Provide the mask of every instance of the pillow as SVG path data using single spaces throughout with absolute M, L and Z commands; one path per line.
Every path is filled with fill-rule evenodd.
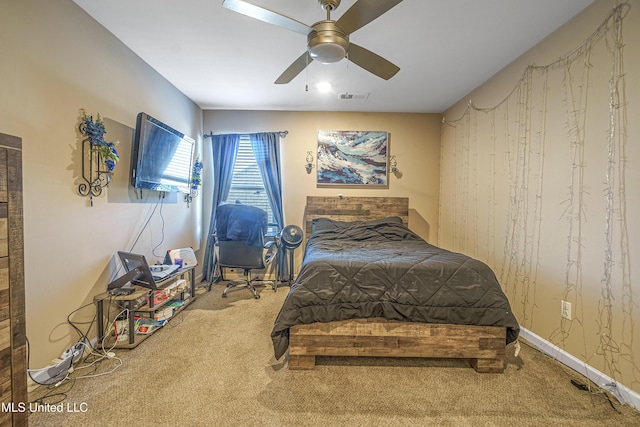
M 349 222 L 333 220 L 328 218 L 318 218 L 312 220 L 312 233 L 315 233 L 319 231 L 334 230 L 338 230 L 347 227 L 351 227 L 355 225 L 372 226 L 383 224 L 403 224 L 401 217 L 393 216 L 395 217 L 390 217 L 365 221 L 351 221 Z

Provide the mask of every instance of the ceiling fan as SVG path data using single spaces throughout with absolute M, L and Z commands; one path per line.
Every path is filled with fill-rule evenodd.
M 345 58 L 373 74 L 387 80 L 394 76 L 400 69 L 396 65 L 374 53 L 360 46 L 349 41 L 349 35 L 377 18 L 401 2 L 403 0 L 357 0 L 337 21 L 331 20 L 330 13 L 339 6 L 341 0 L 318 0 L 322 9 L 326 11 L 326 20 L 319 21 L 310 26 L 283 15 L 241 0 L 223 0 L 223 7 L 245 15 L 307 36 L 307 51 L 292 63 L 275 82 L 275 84 L 288 84 L 314 60 L 324 63 L 331 63 L 338 62 Z

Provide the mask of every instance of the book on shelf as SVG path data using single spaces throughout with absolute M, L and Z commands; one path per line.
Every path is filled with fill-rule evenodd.
M 144 318 L 139 316 L 134 316 L 134 322 L 136 333 L 145 335 L 150 333 L 154 330 L 160 328 L 166 324 L 167 320 L 156 320 L 148 318 Z

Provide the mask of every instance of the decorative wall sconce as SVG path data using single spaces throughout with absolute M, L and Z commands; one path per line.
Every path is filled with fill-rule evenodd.
M 201 175 L 202 173 L 203 165 L 202 161 L 198 158 L 193 164 L 192 173 L 189 192 L 185 196 L 185 201 L 188 207 L 193 201 L 193 199 L 199 195 L 199 188 L 202 183 L 202 179 Z
M 314 167 L 313 162 L 314 158 L 313 157 L 312 151 L 308 151 L 307 154 L 306 158 L 306 162 L 305 167 L 307 174 L 311 174 L 313 167 Z
M 390 170 L 397 178 L 402 178 L 403 174 L 397 167 L 397 162 L 396 157 L 395 155 L 391 155 L 389 160 L 389 164 Z
M 98 113 L 96 120 L 94 121 L 93 117 L 88 115 L 84 109 L 80 109 L 81 119 L 78 129 L 82 138 L 82 177 L 84 182 L 80 183 L 78 187 L 79 194 L 83 196 L 89 196 L 90 200 L 90 206 L 93 206 L 93 197 L 99 196 L 102 192 L 110 183 L 115 166 L 119 159 L 119 156 L 115 148 L 119 141 L 108 142 L 103 138 L 106 132 L 103 120 Z

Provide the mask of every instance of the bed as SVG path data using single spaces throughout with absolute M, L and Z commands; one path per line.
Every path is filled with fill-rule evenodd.
M 423 357 L 468 359 L 477 372 L 504 372 L 505 346 L 518 338 L 519 326 L 492 270 L 480 261 L 430 245 L 407 227 L 409 211 L 407 198 L 355 198 L 308 197 L 305 212 L 305 234 L 307 241 L 303 263 L 278 315 L 271 335 L 277 360 L 289 351 L 289 369 L 314 369 L 316 356 Z

